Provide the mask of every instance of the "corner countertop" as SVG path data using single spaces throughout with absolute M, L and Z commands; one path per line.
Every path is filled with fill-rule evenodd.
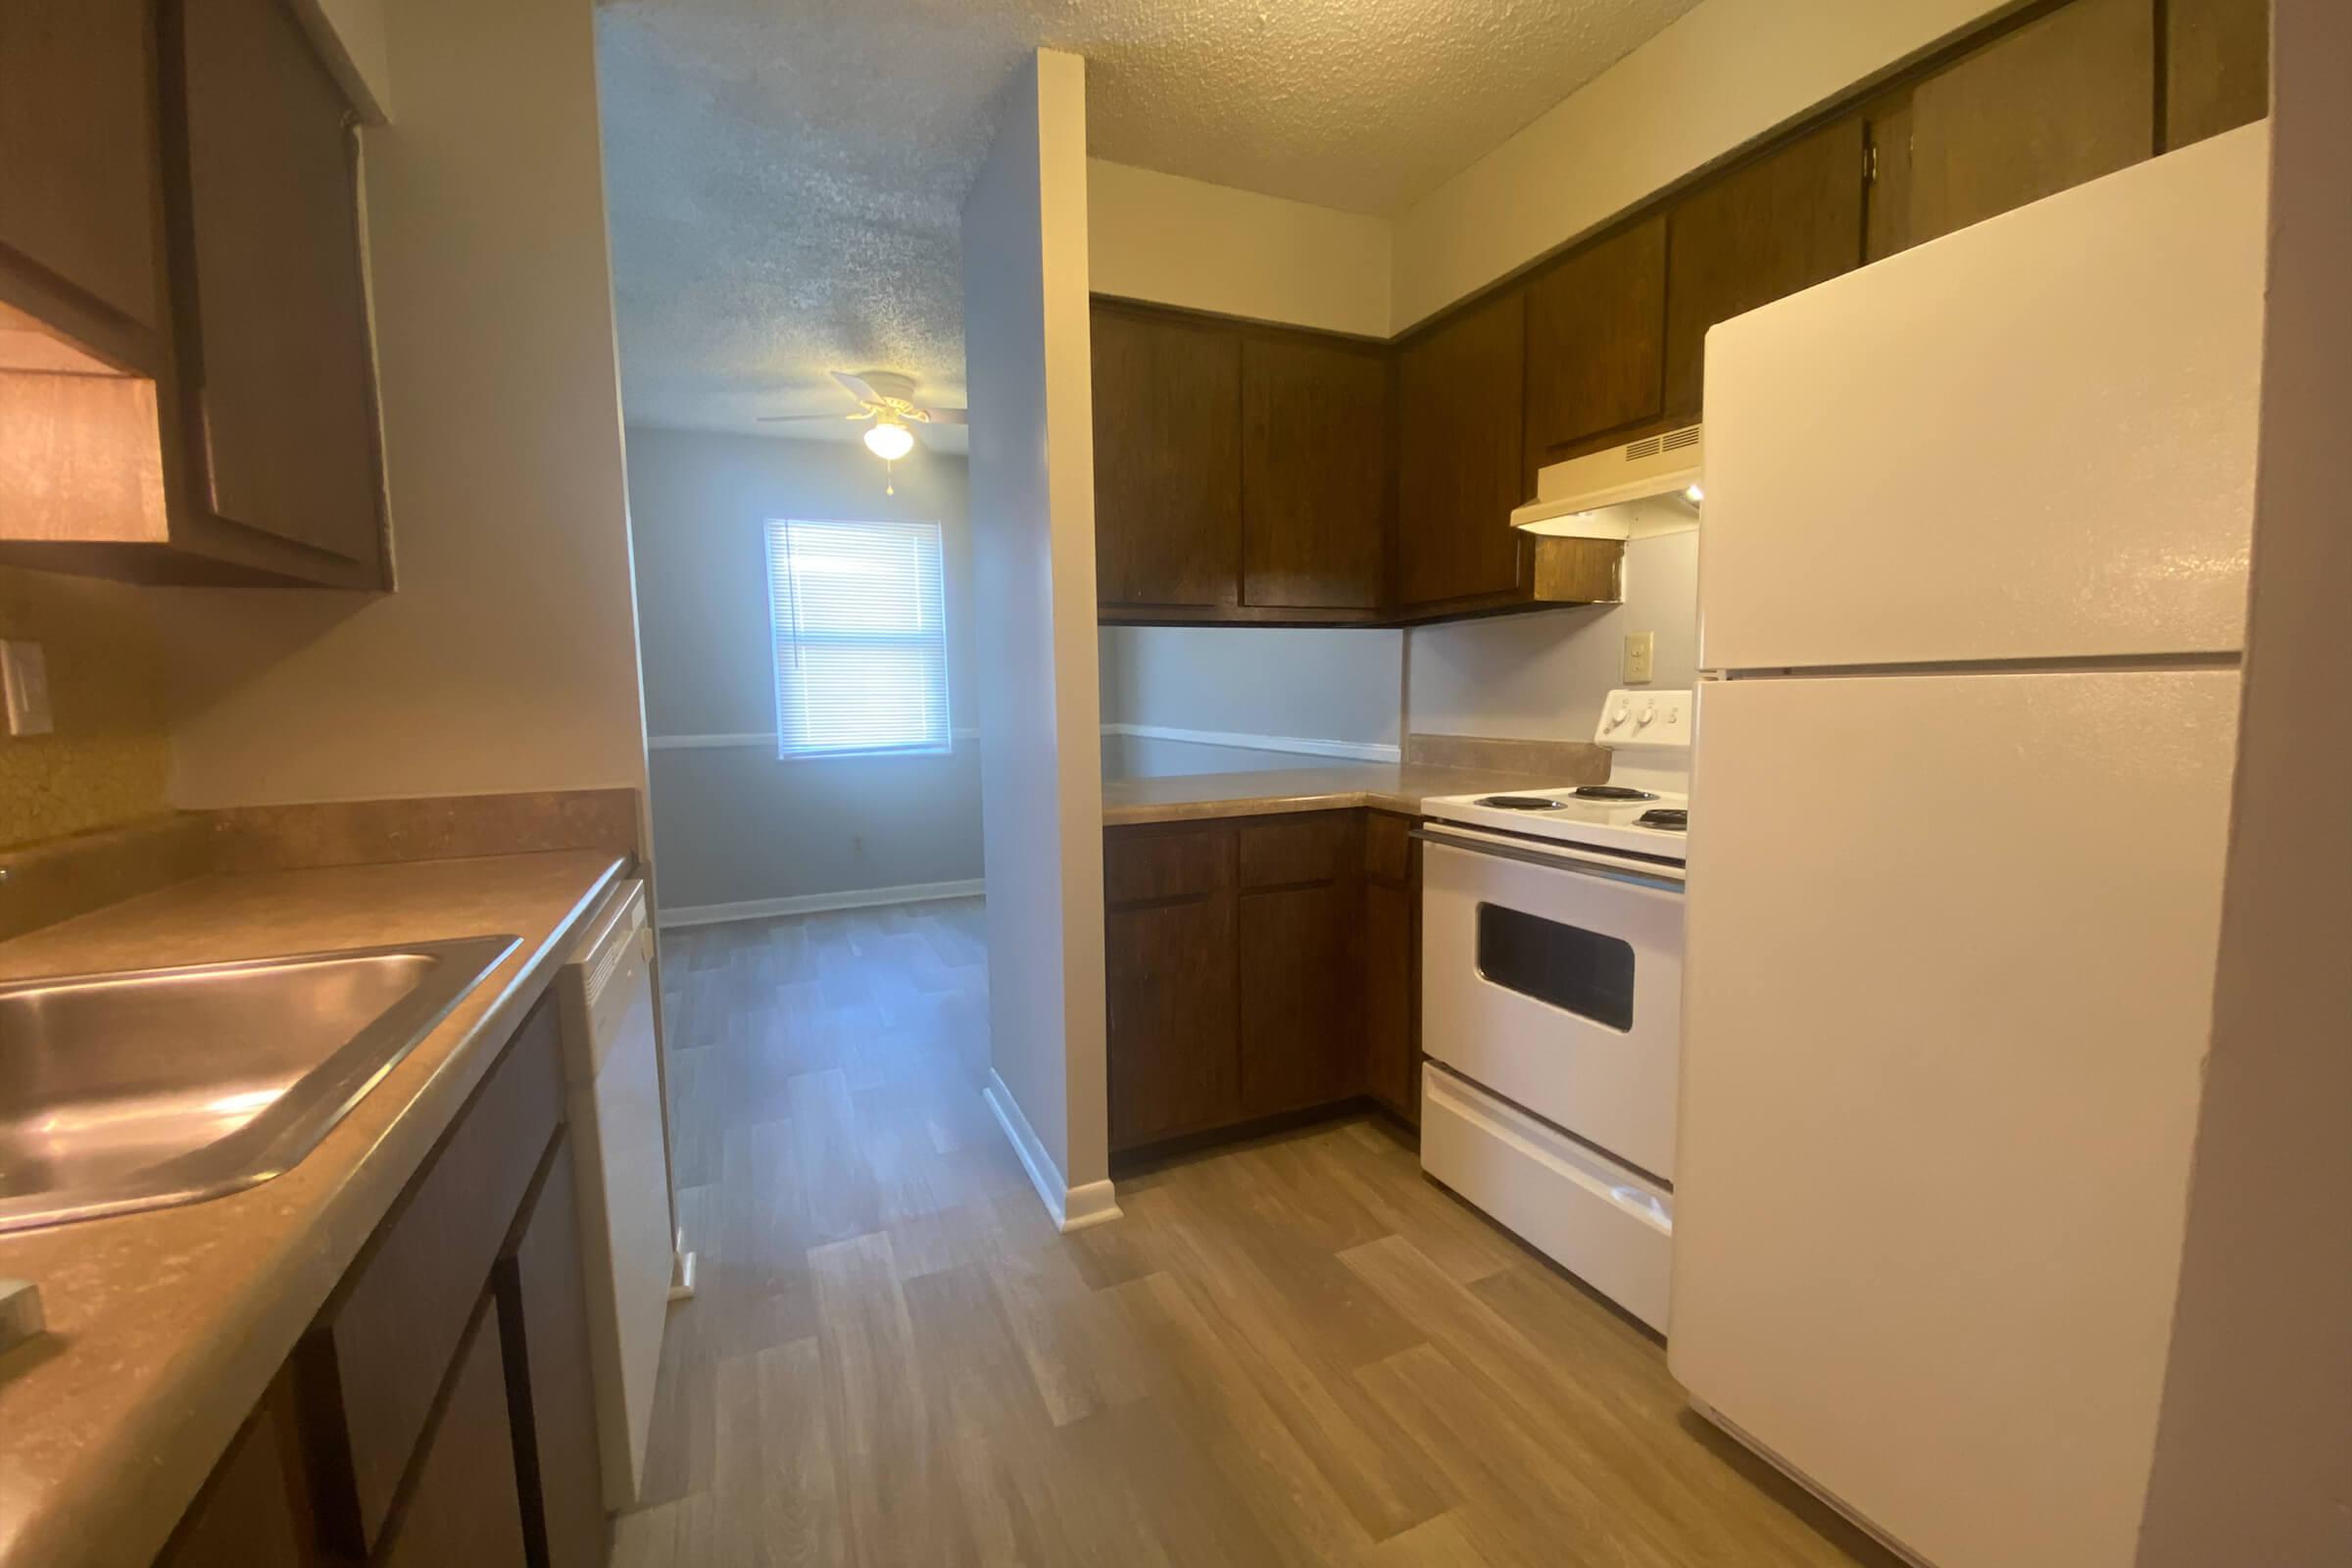
M 1336 762 L 1319 766 L 1250 771 L 1110 778 L 1102 784 L 1102 817 L 1105 827 L 1297 811 L 1368 807 L 1415 814 L 1426 798 L 1557 786 L 1563 782 L 1557 770 L 1544 774 L 1414 763 Z
M 554 974 L 577 930 L 622 874 L 625 862 L 605 851 L 566 852 L 201 877 L 0 944 L 0 979 L 168 965 L 498 933 L 520 942 L 294 1169 L 257 1187 L 210 1200 L 0 1236 L 0 1275 L 38 1283 L 49 1332 L 0 1356 L 0 1568 L 151 1561 L 320 1306 Z

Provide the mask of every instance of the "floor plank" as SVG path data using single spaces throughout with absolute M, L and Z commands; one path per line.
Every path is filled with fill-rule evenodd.
M 702 1258 L 698 1298 L 673 1308 L 658 1386 L 643 1505 L 615 1521 L 615 1568 L 801 1564 L 1356 1565 L 1360 1568 L 1891 1568 L 1892 1560 L 1687 1410 L 1654 1339 L 1420 1175 L 1412 1149 L 1382 1123 L 1346 1120 L 1167 1163 L 1120 1180 L 1121 1221 L 1057 1236 L 979 1093 L 988 1068 L 985 906 L 963 900 L 673 931 L 662 936 L 681 1223 Z

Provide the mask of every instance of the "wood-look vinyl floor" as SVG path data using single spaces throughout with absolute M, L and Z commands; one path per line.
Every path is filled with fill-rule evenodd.
M 1375 1121 L 1336 1123 L 1183 1161 L 1119 1182 L 1123 1220 L 1057 1237 L 978 1091 L 988 1056 L 983 906 L 974 900 L 669 932 L 662 937 L 682 1217 L 701 1258 L 700 1291 L 669 1322 L 642 1506 L 617 1523 L 618 1568 L 798 1564 L 1414 1565 L 1678 1568 L 1892 1562 L 1686 1410 L 1654 1341 L 1421 1176 L 1412 1151 Z

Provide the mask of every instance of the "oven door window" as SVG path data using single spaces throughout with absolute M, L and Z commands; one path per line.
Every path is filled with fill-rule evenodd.
M 1615 1029 L 1630 1032 L 1634 1017 L 1635 949 L 1626 941 L 1503 906 L 1481 903 L 1477 909 L 1477 964 L 1483 979 Z

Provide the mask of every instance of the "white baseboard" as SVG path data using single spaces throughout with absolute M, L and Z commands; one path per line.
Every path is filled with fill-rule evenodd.
M 1061 1172 L 1038 1138 L 1007 1086 L 992 1067 L 984 1095 L 1012 1145 L 1057 1230 L 1066 1233 L 1121 1217 L 1112 1181 L 1105 1179 L 1073 1189 L 1066 1186 Z
M 661 907 L 655 921 L 659 928 L 669 929 L 735 921 L 969 897 L 983 894 L 985 883 L 981 878 L 961 881 L 909 885 L 721 904 Z
M 1233 748 L 1393 763 L 1400 761 L 1399 746 L 1235 732 L 1216 732 L 1126 723 L 1102 724 L 1103 734 Z

